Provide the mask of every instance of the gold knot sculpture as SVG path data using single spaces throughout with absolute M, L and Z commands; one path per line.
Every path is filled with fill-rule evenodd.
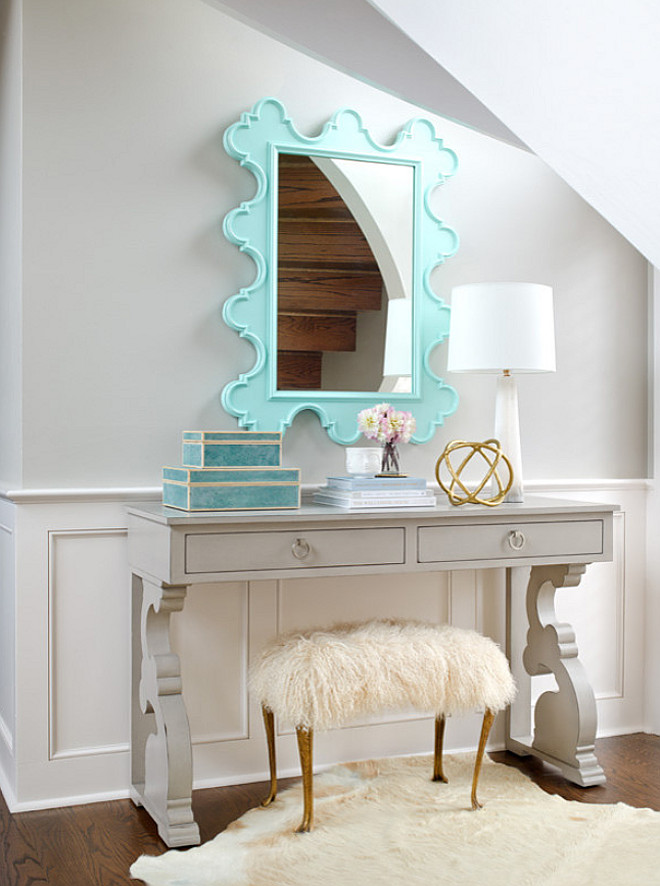
M 438 483 L 448 497 L 451 504 L 456 506 L 468 503 L 495 506 L 502 502 L 512 485 L 514 477 L 510 461 L 502 451 L 500 442 L 494 438 L 482 442 L 452 441 L 448 443 L 436 464 L 435 472 Z M 467 466 L 478 454 L 488 466 L 485 475 L 474 490 L 470 491 L 461 479 L 461 475 Z M 481 497 L 482 492 L 492 478 L 495 483 L 497 491 L 490 497 Z M 508 481 L 504 484 L 497 469 L 503 464 L 508 472 Z M 458 457 L 462 459 L 456 468 L 452 462 L 451 456 L 465 449 L 465 453 Z M 449 475 L 445 483 L 442 476 L 443 467 Z

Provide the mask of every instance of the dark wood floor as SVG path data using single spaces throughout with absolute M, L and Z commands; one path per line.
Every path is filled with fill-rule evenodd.
M 30 886 L 47 883 L 51 886 L 125 886 L 137 883 L 128 876 L 128 867 L 141 853 L 157 854 L 165 849 L 149 816 L 127 800 L 11 815 L 0 796 L 0 886 Z M 623 802 L 660 811 L 660 737 L 640 734 L 598 740 L 597 753 L 609 780 L 605 786 L 581 789 L 564 781 L 553 768 L 531 758 L 521 759 L 505 752 L 491 753 L 493 760 L 520 768 L 546 791 L 573 800 L 597 803 Z M 260 800 L 264 794 L 264 784 L 196 791 L 193 801 L 195 815 L 200 825 L 202 841 L 208 840 Z

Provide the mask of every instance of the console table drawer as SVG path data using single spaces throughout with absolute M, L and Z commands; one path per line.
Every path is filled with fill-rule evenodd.
M 191 533 L 185 537 L 185 574 L 264 571 L 281 569 L 403 564 L 405 560 L 405 532 L 402 527 L 356 529 L 280 531 L 267 532 Z
M 604 525 L 601 519 L 579 521 L 491 524 L 418 527 L 418 562 L 422 563 L 491 560 L 510 560 L 516 558 L 565 557 L 598 555 L 603 553 L 604 537 Z

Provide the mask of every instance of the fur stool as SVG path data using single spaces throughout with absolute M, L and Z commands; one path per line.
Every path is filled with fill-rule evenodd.
M 268 743 L 271 783 L 270 793 L 263 805 L 271 804 L 277 793 L 274 716 L 296 728 L 303 780 L 304 814 L 298 833 L 312 830 L 313 821 L 312 747 L 314 731 L 340 726 L 357 717 L 410 707 L 436 714 L 433 780 L 446 782 L 441 763 L 445 716 L 479 709 L 485 711 L 472 782 L 472 809 L 479 808 L 477 784 L 488 734 L 496 713 L 506 707 L 515 695 L 515 686 L 505 655 L 492 640 L 470 630 L 411 622 L 374 621 L 284 636 L 266 648 L 251 669 L 250 687 L 261 702 Z

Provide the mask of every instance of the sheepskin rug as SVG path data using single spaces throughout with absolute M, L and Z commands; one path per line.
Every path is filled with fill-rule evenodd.
M 310 834 L 293 834 L 301 815 L 301 789 L 297 785 L 281 793 L 271 807 L 252 809 L 206 845 L 188 850 L 172 850 L 159 857 L 142 857 L 131 867 L 131 875 L 151 886 L 431 886 L 472 886 L 483 883 L 492 886 L 621 886 L 660 884 L 660 813 L 626 806 L 571 802 L 547 794 L 516 770 L 485 759 L 480 785 L 481 810 L 472 812 L 469 799 L 474 754 L 446 756 L 447 785 L 430 782 L 432 759 L 427 756 L 339 765 L 315 777 L 316 827 Z
M 250 688 L 257 698 L 283 722 L 309 729 L 322 730 L 345 724 L 356 718 L 385 711 L 410 707 L 427 712 L 450 715 L 488 708 L 495 713 L 503 709 L 515 697 L 515 686 L 506 657 L 494 641 L 476 632 L 447 625 L 433 625 L 410 621 L 381 620 L 283 636 L 267 647 L 251 668 Z

